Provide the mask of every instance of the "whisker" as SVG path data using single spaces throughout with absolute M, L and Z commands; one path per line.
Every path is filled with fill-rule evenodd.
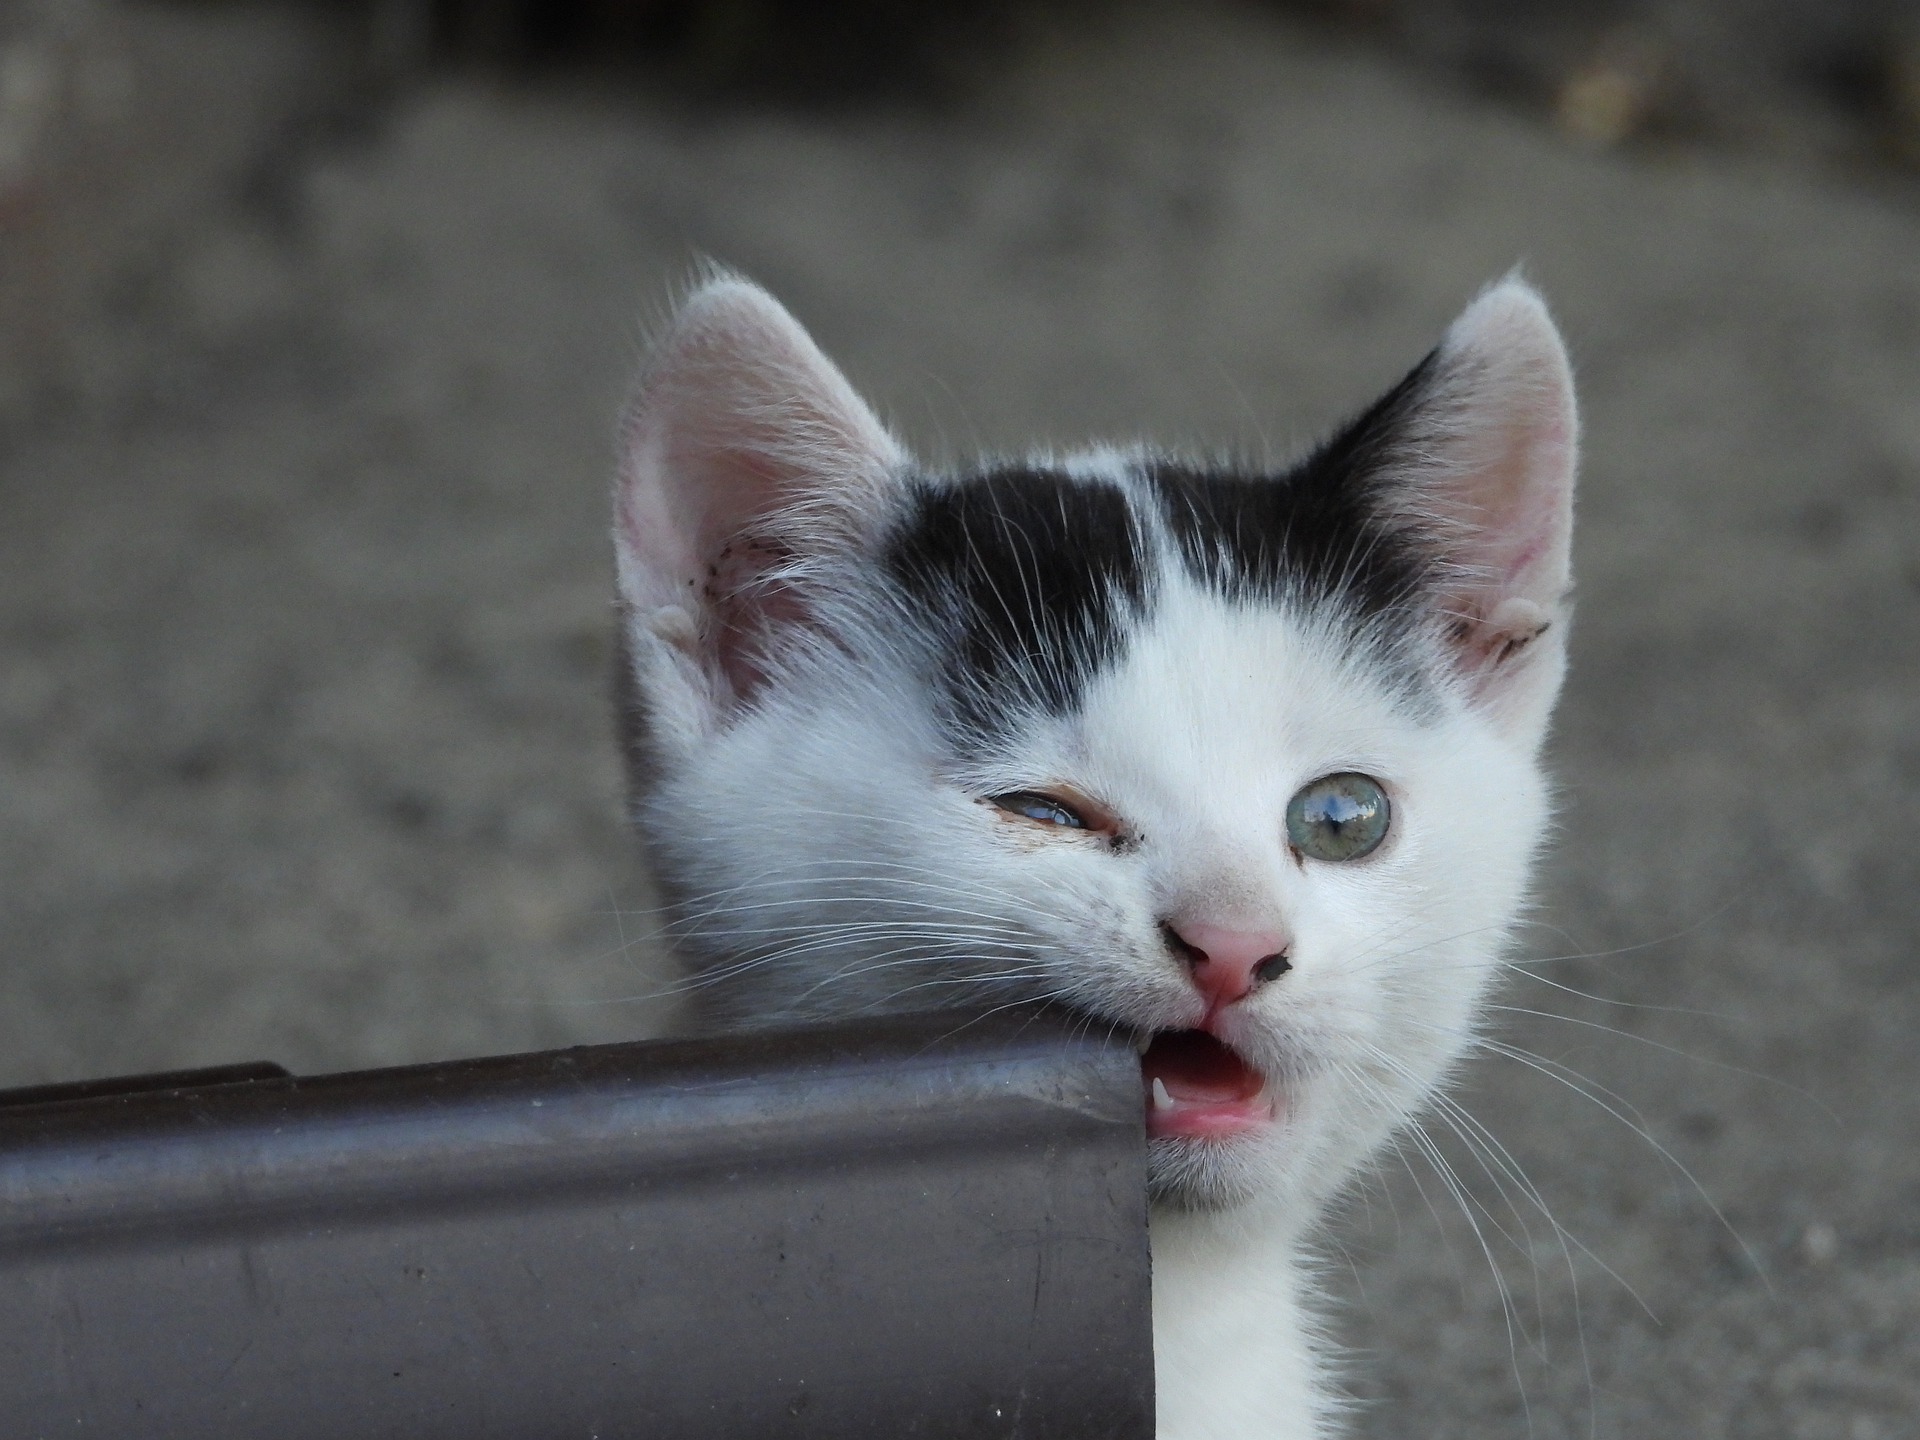
M 1490 1003 L 1485 1008 L 1491 1011 L 1516 1014 L 1545 1019 L 1594 1030 L 1638 1043 L 1691 1062 L 1771 1085 L 1815 1105 L 1836 1125 L 1843 1124 L 1841 1116 L 1808 1090 L 1767 1074 L 1697 1054 L 1634 1032 L 1584 1018 L 1525 1007 Z M 1666 1007 L 1640 1007 L 1659 1010 Z
M 1760 1260 L 1692 1171 L 1654 1136 L 1635 1107 L 1609 1088 L 1554 1060 L 1483 1036 L 1471 1038 L 1470 1044 L 1514 1061 L 1551 1078 L 1584 1097 L 1634 1133 L 1687 1181 L 1771 1292 L 1772 1282 Z

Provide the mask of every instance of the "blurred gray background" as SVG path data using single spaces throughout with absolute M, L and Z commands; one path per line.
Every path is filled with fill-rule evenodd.
M 647 328 L 700 255 L 737 265 L 778 291 L 906 435 L 934 454 L 1131 434 L 1284 453 L 1390 383 L 1483 282 L 1521 261 L 1554 302 L 1576 355 L 1587 423 L 1574 671 L 1553 752 L 1564 800 L 1538 918 L 1458 1117 L 1429 1123 L 1458 1178 L 1391 1156 L 1336 1230 L 1327 1265 L 1366 1437 L 1714 1437 L 1879 1440 L 1920 1435 L 1920 724 L 1920 22 L 1897 3 L 1516 5 L 1480 0 L 1282 4 L 828 5 L 801 24 L 790 5 L 383 0 L 352 6 L 8 0 L 0 32 L 0 1085 L 268 1057 L 304 1072 L 643 1036 L 669 1023 L 607 722 L 609 560 L 603 513 L 613 422 Z

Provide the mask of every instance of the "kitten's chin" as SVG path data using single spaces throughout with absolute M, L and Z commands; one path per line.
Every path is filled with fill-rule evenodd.
M 1205 1137 L 1161 1136 L 1148 1138 L 1148 1195 L 1153 1204 L 1191 1210 L 1222 1210 L 1238 1207 L 1264 1195 L 1273 1186 L 1274 1170 L 1271 1152 L 1273 1126 L 1226 1136 Z

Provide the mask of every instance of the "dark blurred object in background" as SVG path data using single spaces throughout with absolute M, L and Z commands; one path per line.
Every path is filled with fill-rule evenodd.
M 1595 145 L 1713 141 L 1834 159 L 1920 165 L 1920 0 L 1540 0 L 1249 0 L 1250 8 L 1274 10 L 1389 50 L 1459 84 L 1549 116 L 1572 138 Z M 820 105 L 959 99 L 989 74 L 1009 48 L 1048 29 L 1095 27 L 1142 5 L 1138 0 L 494 0 L 346 0 L 365 76 L 374 80 L 436 64 L 489 65 L 516 69 L 641 68 L 695 100 Z M 110 35 L 121 8 L 110 0 L 17 0 L 0 14 L 0 201 L 34 152 L 111 109 L 127 83 Z M 250 8 L 236 0 L 178 0 L 179 8 L 221 11 Z M 315 18 L 339 17 L 341 6 L 308 0 Z M 258 0 L 252 8 L 285 11 L 289 0 Z
M 1541 0 L 1265 0 L 1271 7 L 1373 40 L 1473 87 L 1550 114 L 1567 133 L 1589 144 L 1704 138 L 1920 165 L 1920 5 L 1908 0 Z M 435 56 L 520 64 L 638 61 L 662 67 L 696 93 L 810 103 L 952 96 L 1035 17 L 1089 21 L 1127 6 L 1123 0 L 567 0 L 365 0 L 375 55 L 383 66 Z
M 695 92 L 731 98 L 753 95 L 800 103 L 829 103 L 880 97 L 923 97 L 949 93 L 995 46 L 1010 36 L 1021 0 L 647 0 L 367 0 L 375 61 L 384 66 L 433 55 L 509 63 L 648 62 L 663 68 Z

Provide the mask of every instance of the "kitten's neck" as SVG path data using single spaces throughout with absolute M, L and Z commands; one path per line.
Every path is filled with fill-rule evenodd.
M 1156 1209 L 1152 1216 L 1156 1390 L 1160 1440 L 1196 1440 L 1217 1435 L 1329 1436 L 1343 1406 L 1330 1384 L 1323 1358 L 1328 1352 L 1315 1306 L 1303 1224 L 1263 1229 L 1240 1213 Z

